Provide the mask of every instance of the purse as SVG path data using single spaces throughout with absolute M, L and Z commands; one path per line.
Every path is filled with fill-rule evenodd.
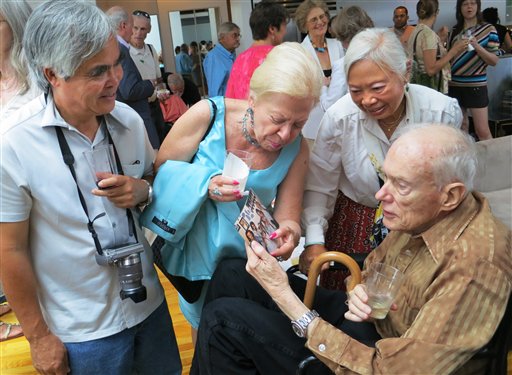
M 435 76 L 430 76 L 419 68 L 419 64 L 417 60 L 416 53 L 416 44 L 418 35 L 424 30 L 420 30 L 416 35 L 414 39 L 413 46 L 413 55 L 411 75 L 410 83 L 417 84 L 425 86 L 441 92 L 442 76 L 441 71 Z M 440 59 L 440 49 L 438 44 L 437 49 L 436 59 Z
M 197 301 L 201 295 L 205 280 L 200 280 L 192 281 L 184 277 L 172 275 L 168 273 L 162 260 L 161 251 L 162 248 L 165 243 L 165 239 L 160 236 L 157 236 L 151 245 L 154 259 L 153 261 L 155 265 L 170 282 L 183 298 L 189 303 L 193 303 Z M 214 124 L 217 112 L 217 106 L 212 100 L 208 99 L 212 103 L 213 112 L 212 117 L 207 130 L 203 136 L 201 142 L 206 138 Z M 190 159 L 193 160 L 195 155 Z

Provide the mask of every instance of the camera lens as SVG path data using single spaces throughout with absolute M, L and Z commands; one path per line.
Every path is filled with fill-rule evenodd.
M 132 299 L 136 304 L 147 299 L 147 292 L 145 287 L 141 282 L 143 275 L 140 255 L 139 253 L 135 253 L 118 260 L 116 264 L 118 268 L 118 274 L 121 286 L 120 296 L 123 300 L 127 298 Z

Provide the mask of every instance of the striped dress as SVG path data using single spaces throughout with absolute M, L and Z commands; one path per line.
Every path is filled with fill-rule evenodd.
M 477 54 L 475 50 L 469 51 L 466 50 L 456 56 L 451 62 L 451 73 L 452 77 L 448 86 L 467 87 L 487 86 L 487 74 L 486 76 L 487 63 Z M 476 38 L 479 44 L 491 53 L 498 53 L 499 47 L 499 38 L 495 28 L 492 24 L 483 23 L 470 28 L 472 36 Z M 454 37 L 450 42 L 448 49 L 450 49 L 454 43 L 461 39 L 466 34 L 467 30 L 464 30 Z

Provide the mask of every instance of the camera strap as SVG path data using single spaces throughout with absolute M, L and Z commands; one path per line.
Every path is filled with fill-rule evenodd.
M 88 222 L 87 227 L 93 239 L 98 254 L 102 255 L 103 251 L 96 231 L 93 224 L 95 220 L 106 215 L 104 212 L 99 214 L 91 221 L 89 215 L 85 199 L 79 187 L 74 166 L 75 159 L 69 147 L 69 145 L 60 126 L 56 126 L 55 129 L 64 162 L 69 168 L 76 185 L 81 205 L 87 217 Z M 132 212 L 128 209 L 126 209 L 127 219 L 128 217 L 129 234 L 134 236 L 137 242 L 138 242 L 134 220 Z M 122 168 L 115 145 L 114 144 L 111 136 L 106 126 L 105 127 L 109 143 L 113 146 L 118 172 L 122 175 L 124 174 Z

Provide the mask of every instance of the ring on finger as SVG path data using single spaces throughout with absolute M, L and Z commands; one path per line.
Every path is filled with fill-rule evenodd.
M 281 262 L 285 260 L 282 256 L 277 256 L 276 259 L 278 262 Z
M 223 195 L 222 192 L 221 193 L 218 187 L 216 187 L 212 190 L 212 194 L 217 196 L 221 196 Z

